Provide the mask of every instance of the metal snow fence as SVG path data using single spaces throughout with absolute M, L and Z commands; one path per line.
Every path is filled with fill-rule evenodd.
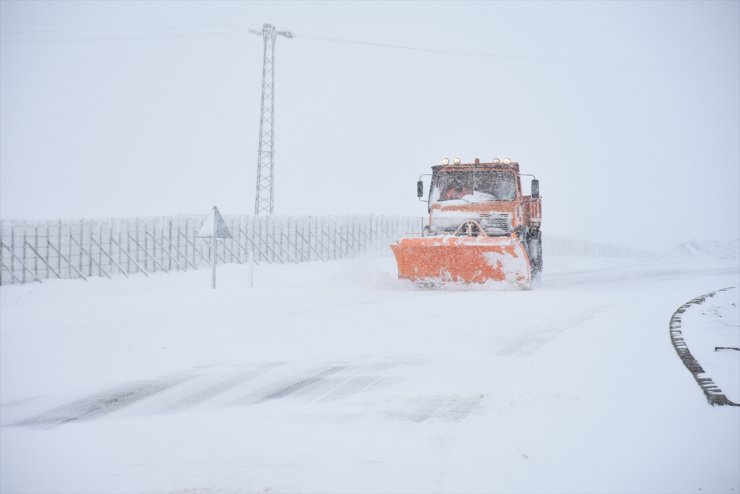
M 140 273 L 146 276 L 153 272 L 184 271 L 209 266 L 211 258 L 210 239 L 197 238 L 197 233 L 206 215 L 146 218 L 99 220 L 16 221 L 0 220 L 0 285 L 33 282 L 40 282 L 45 279 L 59 279 L 124 276 Z M 389 245 L 402 235 L 420 232 L 424 220 L 417 216 L 246 216 L 224 215 L 233 237 L 219 242 L 216 255 L 219 263 L 247 263 L 253 254 L 255 263 L 294 263 L 310 261 L 326 261 L 356 257 L 362 253 L 390 254 Z

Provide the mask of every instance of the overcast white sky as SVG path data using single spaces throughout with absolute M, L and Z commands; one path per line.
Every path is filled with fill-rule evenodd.
M 253 213 L 262 66 L 262 39 L 246 32 L 268 22 L 295 33 L 295 39 L 278 39 L 276 63 L 276 214 L 337 214 L 354 213 L 425 214 L 425 206 L 415 198 L 415 180 L 443 158 L 511 157 L 540 179 L 544 205 L 544 230 L 555 234 L 660 249 L 693 237 L 727 239 L 739 237 L 740 191 L 740 46 L 738 2 L 264 2 L 0 2 L 0 215 L 5 219 L 94 218 L 206 213 L 216 203 L 224 214 Z M 393 49 L 311 39 L 316 36 L 422 48 L 430 51 Z M 436 53 L 434 49 L 502 56 Z

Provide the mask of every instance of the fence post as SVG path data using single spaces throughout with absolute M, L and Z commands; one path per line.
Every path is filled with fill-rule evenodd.
M 362 231 L 361 216 L 358 215 L 354 217 L 353 226 L 353 232 L 355 249 L 355 253 L 358 258 L 362 249 L 362 239 L 361 235 Z
M 142 226 L 143 234 L 143 243 L 144 265 L 149 272 L 153 272 L 157 271 L 157 266 L 153 262 L 150 268 L 148 263 L 149 255 L 149 250 L 148 237 L 146 233 L 148 229 L 148 222 L 144 221 Z M 140 239 L 139 233 L 137 228 L 137 245 Z
M 170 248 L 175 248 L 176 258 L 179 264 L 180 256 L 182 255 L 180 249 L 180 241 L 179 234 L 175 234 L 176 239 L 175 240 L 176 243 L 173 244 L 172 233 L 173 235 L 172 226 L 171 224 L 170 235 L 171 235 L 170 240 Z M 175 227 L 179 233 L 179 218 L 175 218 Z M 185 272 L 187 269 L 187 262 L 185 262 L 183 269 Z M 186 257 L 183 261 L 187 261 Z
M 93 262 L 92 245 L 93 227 L 93 223 L 90 219 L 88 226 L 88 267 L 89 265 L 88 272 L 88 276 L 93 276 Z M 84 248 L 82 243 L 80 248 Z
M 118 243 L 119 263 L 120 263 L 121 256 L 123 252 L 122 237 L 122 233 L 124 225 L 124 222 L 121 222 L 118 233 L 118 240 L 117 245 Z M 126 256 L 126 263 L 127 261 L 126 269 L 127 273 L 131 274 L 131 264 L 130 259 Z M 130 221 L 126 220 L 125 226 L 128 238 L 128 227 Z
M 47 267 L 47 278 L 50 278 L 49 271 L 55 271 L 50 261 L 48 242 L 50 241 L 51 230 L 49 221 L 46 221 L 44 225 L 46 232 L 45 238 L 46 242 L 42 242 L 44 254 L 44 259 L 46 263 Z M 56 275 L 58 278 L 62 278 L 58 271 L 56 271 Z
M 188 238 L 189 228 L 189 220 L 186 217 L 184 220 L 184 237 L 187 239 Z M 188 256 L 188 242 L 186 242 L 184 246 L 184 252 L 186 259 Z M 195 259 L 193 256 L 192 264 L 197 266 L 196 261 L 195 263 Z M 179 235 L 179 236 L 183 236 L 183 235 Z
M 171 258 L 167 260 L 165 258 L 166 253 L 165 242 L 165 219 L 163 216 L 158 223 L 158 231 L 155 231 L 155 236 L 153 240 L 155 244 L 159 244 L 160 260 L 163 266 L 166 271 L 170 271 L 172 269 L 171 262 L 172 262 Z M 165 266 L 165 262 L 169 263 Z
M 15 273 L 15 226 L 12 222 L 10 223 L 11 239 L 10 245 L 11 249 L 11 257 L 10 262 L 11 272 Z
M 60 274 L 62 273 L 61 264 L 61 250 L 62 246 L 61 241 L 62 236 L 61 233 L 62 227 L 62 223 L 61 219 L 58 219 L 57 226 L 57 244 L 59 247 L 60 252 L 58 253 L 57 262 L 57 269 Z
M 72 222 L 67 222 L 67 250 L 68 268 L 67 270 L 69 279 L 72 279 L 72 271 L 73 263 L 71 241 L 70 239 L 72 234 Z M 60 251 L 62 248 L 60 244 Z
M 116 261 L 115 258 L 115 252 L 113 246 L 113 240 L 117 230 L 116 223 L 112 218 L 109 222 L 108 250 L 111 258 L 110 261 L 109 268 L 112 273 L 113 269 L 112 268 Z M 120 265 L 120 261 L 118 264 Z M 120 254 L 119 257 L 120 260 Z
M 172 220 L 171 216 L 168 220 L 168 252 L 170 253 L 169 257 L 170 257 L 168 265 L 170 270 L 172 269 Z M 177 265 L 177 268 L 179 272 L 179 265 Z M 163 238 L 164 236 L 164 230 L 163 233 Z
M 101 220 L 98 224 L 97 232 L 98 234 L 98 240 L 99 241 L 95 242 L 92 234 L 92 228 L 91 231 L 91 241 L 90 248 L 92 254 L 93 243 L 100 244 L 102 243 L 102 235 L 103 223 Z M 98 267 L 98 276 L 101 276 L 103 269 L 101 264 L 102 262 L 102 249 L 98 246 L 98 261 L 97 259 Z
M 82 251 L 80 251 L 79 256 L 78 263 L 79 271 L 83 273 L 83 260 Z M 79 224 L 80 228 L 80 233 L 79 231 L 80 239 L 80 244 L 81 246 L 82 242 L 83 220 L 80 220 Z M 70 243 L 72 242 L 71 238 L 73 237 L 70 237 Z M 71 236 L 71 231 L 70 234 Z
M 33 229 L 34 227 L 34 240 L 33 249 L 38 253 L 38 224 L 34 224 Z M 34 263 L 33 267 L 34 271 L 34 275 L 40 278 L 39 273 L 38 264 L 39 258 L 37 253 L 34 257 Z
M 263 225 L 262 217 L 255 216 L 253 220 L 253 226 L 257 244 L 257 245 L 262 244 L 260 247 L 260 251 L 264 251 L 264 245 L 262 237 L 263 237 L 262 232 L 262 223 Z M 264 261 L 269 262 L 265 255 Z
M 247 258 L 244 256 L 242 256 L 242 250 L 241 237 L 242 233 L 241 231 L 241 227 L 242 215 L 237 216 L 235 221 L 237 233 L 235 237 L 232 229 L 232 234 L 234 242 L 236 242 L 237 246 L 236 254 L 237 256 L 237 262 L 241 264 L 242 263 L 247 262 Z
M 312 235 L 311 237 L 312 229 L 311 230 L 312 217 L 310 216 L 309 215 L 308 220 L 306 226 L 307 232 L 306 232 L 308 248 L 309 260 L 311 260 L 312 259 L 311 254 L 311 249 Z
M 26 234 L 25 221 L 21 224 L 23 224 L 23 238 L 22 253 L 22 257 L 21 262 L 25 265 L 27 260 L 26 257 Z M 23 279 L 23 283 L 26 283 L 26 279 L 25 270 L 24 270 L 22 278 Z

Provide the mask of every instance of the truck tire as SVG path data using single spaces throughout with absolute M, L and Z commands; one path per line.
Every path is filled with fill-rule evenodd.
M 541 235 L 541 231 L 537 230 L 528 232 L 527 237 L 527 249 L 530 259 L 530 264 L 533 277 L 537 277 L 541 272 L 543 268 L 542 246 Z

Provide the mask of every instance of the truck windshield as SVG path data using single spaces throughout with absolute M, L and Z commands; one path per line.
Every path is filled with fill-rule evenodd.
M 460 200 L 469 196 L 479 201 L 493 200 L 498 201 L 509 201 L 516 198 L 516 182 L 514 173 L 506 171 L 489 171 L 477 170 L 475 171 L 465 171 L 443 172 L 438 175 L 436 186 L 434 190 L 436 196 L 432 199 L 438 201 Z

